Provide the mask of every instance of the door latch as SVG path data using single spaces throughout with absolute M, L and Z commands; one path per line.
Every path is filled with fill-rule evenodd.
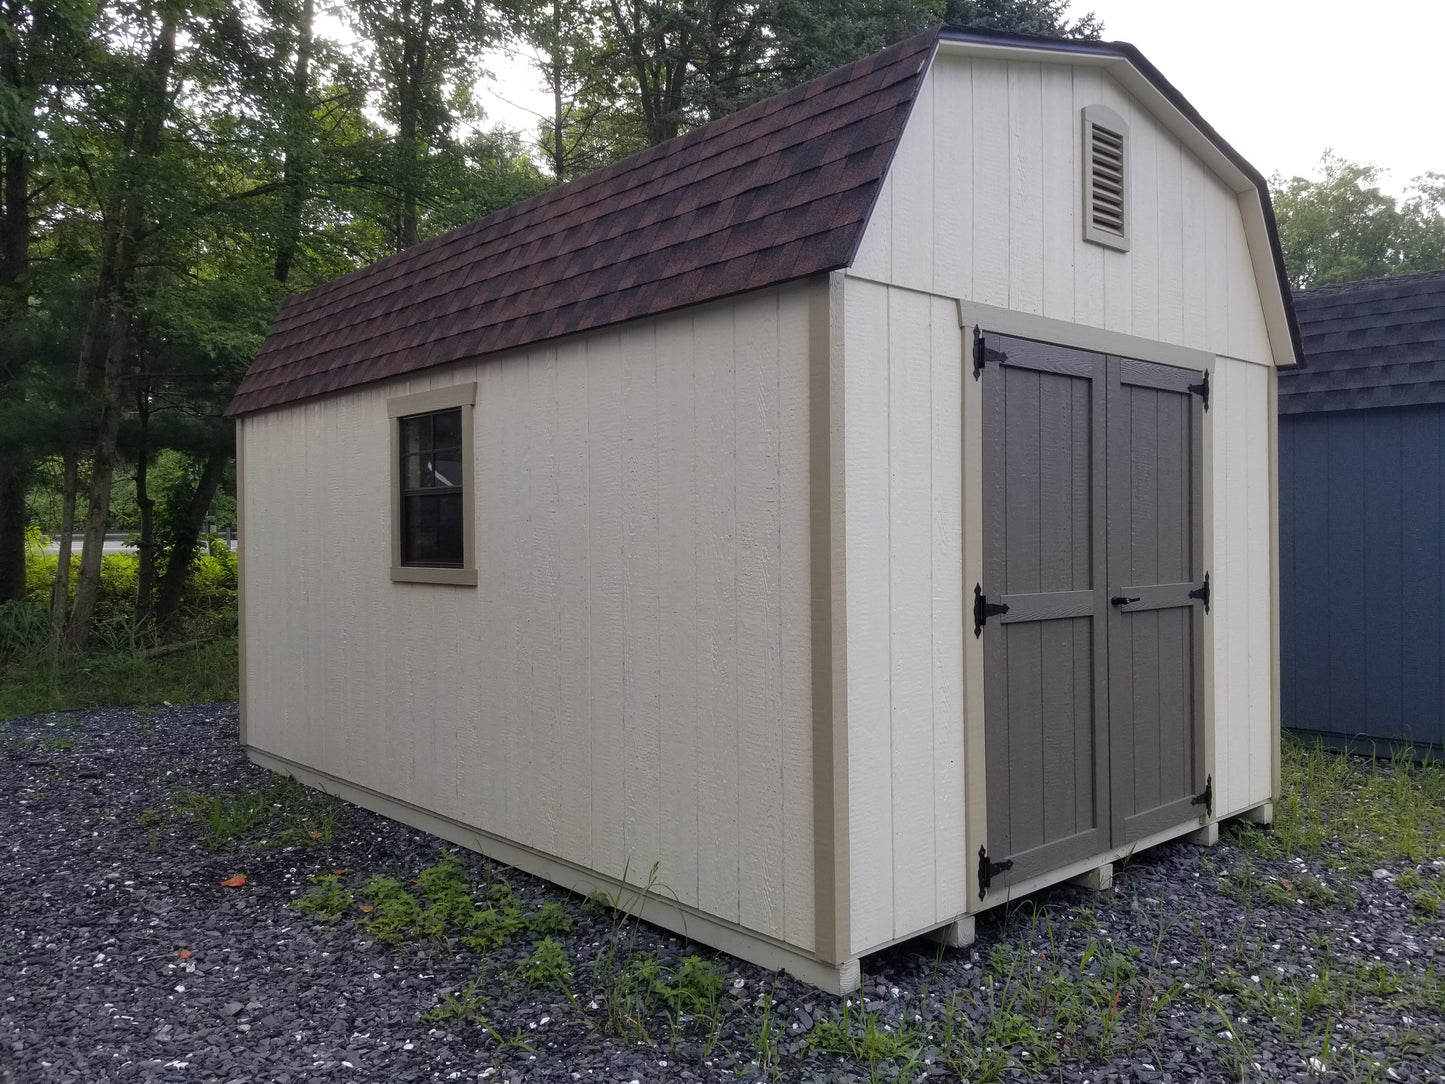
M 1132 603 L 1140 601 L 1140 596 L 1130 596 L 1120 595 L 1112 597 L 1110 601 L 1112 605 L 1120 607 L 1128 605 Z

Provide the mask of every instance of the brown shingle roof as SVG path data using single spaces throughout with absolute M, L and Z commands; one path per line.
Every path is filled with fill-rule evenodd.
M 930 31 L 564 186 L 391 256 L 367 268 L 287 300 L 227 412 L 241 414 L 406 373 L 675 309 L 845 266 L 850 261 L 938 35 Z

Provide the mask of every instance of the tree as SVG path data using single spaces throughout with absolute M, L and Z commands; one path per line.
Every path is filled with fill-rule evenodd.
M 1287 270 L 1293 288 L 1302 289 L 1445 267 L 1445 175 L 1431 173 L 1416 179 L 1404 204 L 1380 190 L 1381 167 L 1352 162 L 1327 150 L 1319 162 L 1320 179 L 1271 177 L 1270 188 Z
M 396 249 L 412 246 L 420 239 L 419 211 L 439 152 L 451 139 L 458 117 L 471 114 L 470 89 L 480 75 L 479 60 L 483 51 L 500 34 L 488 9 L 478 0 L 358 0 L 352 7 L 355 24 L 362 34 L 378 80 L 378 103 L 382 116 L 395 127 L 389 183 L 396 195 L 394 236 Z
M 1071 21 L 1068 0 L 606 0 L 596 16 L 601 35 L 595 45 L 577 54 L 590 66 L 607 74 L 603 90 L 578 91 L 570 101 L 594 130 L 640 132 L 643 144 L 655 144 L 874 51 L 921 29 L 943 22 L 1033 34 L 1096 38 L 1103 27 L 1092 14 Z M 552 73 L 556 116 L 547 130 L 554 173 L 561 177 L 558 132 L 564 130 L 566 81 L 555 78 L 558 69 L 566 70 L 566 50 L 551 44 L 562 37 L 533 31 L 530 40 L 543 44 L 544 71 Z M 613 148 L 619 155 L 638 148 L 626 143 Z M 580 5 L 591 11 L 595 0 Z

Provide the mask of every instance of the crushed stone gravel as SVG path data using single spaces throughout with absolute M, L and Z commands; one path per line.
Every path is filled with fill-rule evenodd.
M 1445 855 L 1352 878 L 1328 849 L 1316 858 L 1263 859 L 1226 840 L 1210 850 L 1176 843 L 1123 863 L 1108 893 L 1061 886 L 982 917 L 975 945 L 952 949 L 917 940 L 864 960 L 864 988 L 847 1000 L 705 949 L 468 853 L 462 865 L 481 896 L 504 882 L 528 916 L 550 903 L 572 921 L 547 935 L 566 952 L 548 971 L 538 960 L 539 932 L 521 932 L 484 953 L 437 935 L 383 945 L 361 907 L 368 878 L 386 874 L 409 886 L 444 853 L 440 840 L 306 790 L 298 818 L 213 844 L 210 819 L 275 778 L 245 760 L 232 703 L 57 713 L 0 723 L 0 1084 L 67 1082 L 507 1081 L 524 1082 L 987 1080 L 1194 1082 L 1359 1080 L 1445 1082 L 1445 918 L 1422 913 L 1401 881 L 1445 888 Z M 716 1007 L 666 1011 L 665 999 L 647 995 L 697 954 L 724 977 Z M 325 874 L 353 896 L 334 922 L 292 907 Z

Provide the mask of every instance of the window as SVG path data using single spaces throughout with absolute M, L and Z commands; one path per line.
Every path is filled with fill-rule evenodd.
M 472 416 L 475 397 L 475 382 L 390 399 L 392 467 L 392 579 L 396 581 L 476 585 L 477 579 L 473 550 Z
M 1083 145 L 1084 239 L 1122 251 L 1129 249 L 1126 168 L 1127 126 L 1116 113 L 1104 106 L 1092 105 L 1083 109 Z

